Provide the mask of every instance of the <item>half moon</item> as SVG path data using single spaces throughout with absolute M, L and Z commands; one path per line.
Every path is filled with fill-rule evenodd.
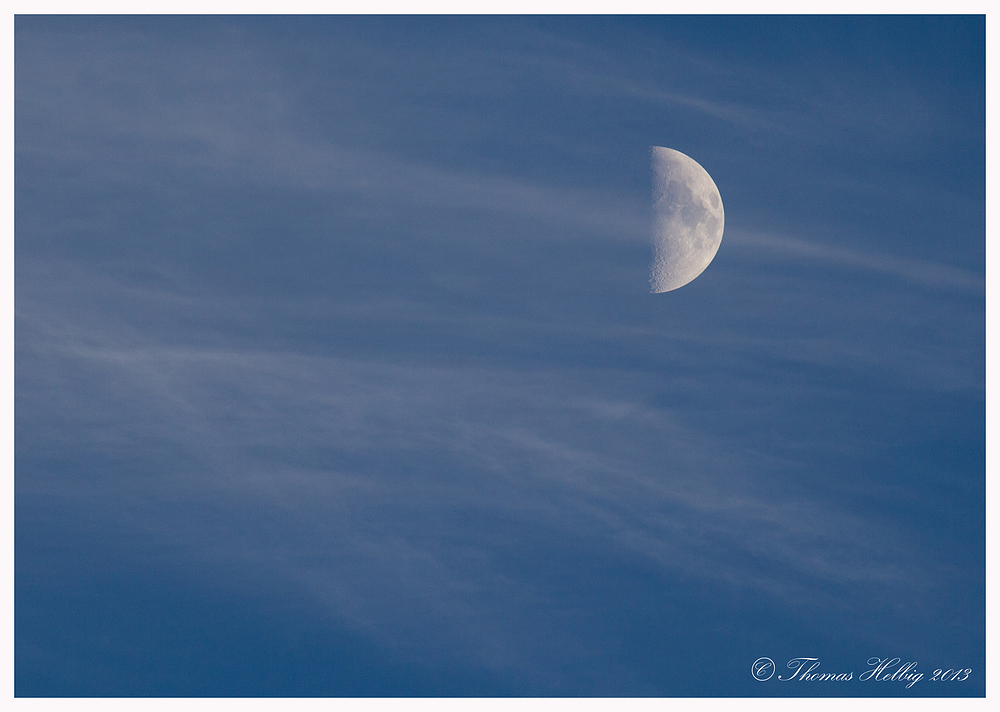
M 653 178 L 653 215 L 652 236 L 653 258 L 650 281 L 652 293 L 661 293 L 676 289 L 692 281 L 704 271 L 716 255 L 721 242 L 724 226 L 724 212 L 720 192 L 706 170 L 691 158 L 673 149 L 655 146 L 650 150 Z

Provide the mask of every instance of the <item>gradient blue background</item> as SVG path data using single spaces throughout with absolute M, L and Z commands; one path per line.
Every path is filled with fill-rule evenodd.
M 16 22 L 16 695 L 524 696 L 984 695 L 985 687 L 985 22 L 983 17 L 17 17 Z M 648 294 L 649 146 L 677 148 L 709 170 L 724 197 L 727 230 L 716 259 L 699 279 L 673 293 Z M 870 656 L 918 661 L 918 669 L 973 668 L 967 682 L 755 682 L 749 667 L 756 658 L 819 657 L 823 672 L 864 672 Z

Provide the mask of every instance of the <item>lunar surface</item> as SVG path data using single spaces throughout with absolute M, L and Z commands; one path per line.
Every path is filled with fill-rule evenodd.
M 724 224 L 724 212 L 720 194 L 714 182 L 705 169 L 688 156 L 672 149 L 655 146 L 651 149 L 653 180 L 653 217 L 652 236 L 653 258 L 650 281 L 652 293 L 661 293 L 676 289 L 692 281 L 702 273 L 715 257 L 722 239 Z

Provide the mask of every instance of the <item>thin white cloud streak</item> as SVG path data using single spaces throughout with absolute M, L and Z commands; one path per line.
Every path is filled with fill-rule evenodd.
M 633 68 L 627 68 L 600 48 L 584 42 L 568 40 L 549 33 L 531 32 L 533 41 L 528 43 L 529 49 L 514 60 L 523 71 L 530 71 L 534 77 L 555 87 L 590 96 L 613 97 L 689 110 L 707 117 L 736 125 L 787 134 L 789 129 L 776 112 L 764 112 L 750 104 L 714 100 L 691 91 L 683 91 L 672 87 L 698 85 L 718 86 L 719 82 L 737 85 L 775 83 L 757 74 L 749 74 L 743 68 L 727 67 L 707 62 L 704 58 L 669 47 L 660 48 L 671 61 L 664 63 L 677 68 L 671 76 L 657 80 L 636 74 Z M 487 63 L 491 58 L 483 57 L 480 61 Z
M 819 136 L 843 136 L 845 132 L 868 134 L 875 132 L 895 145 L 906 144 L 947 126 L 946 120 L 936 114 L 927 99 L 898 75 L 890 86 L 880 84 L 877 91 L 869 90 L 851 68 L 826 67 L 821 87 L 815 85 L 815 76 L 805 92 L 794 67 L 775 67 L 765 70 L 758 66 L 739 65 L 665 43 L 656 47 L 659 61 L 655 67 L 643 69 L 642 61 L 623 62 L 623 58 L 595 44 L 534 30 L 520 59 L 542 82 L 591 96 L 608 96 L 685 111 L 727 124 L 729 130 L 752 131 L 755 141 L 803 142 L 816 143 Z M 763 105 L 757 97 L 768 97 L 769 103 Z
M 687 95 L 677 92 L 642 86 L 631 82 L 627 82 L 618 86 L 618 91 L 625 96 L 649 102 L 659 103 L 674 107 L 680 107 L 700 113 L 711 118 L 742 126 L 747 126 L 779 135 L 788 133 L 788 127 L 771 113 L 761 111 L 750 105 L 715 101 L 696 96 Z
M 414 208 L 461 208 L 542 220 L 586 230 L 605 239 L 648 241 L 648 202 L 645 197 L 598 188 L 567 188 L 530 182 L 514 177 L 492 173 L 451 170 L 410 160 L 388 153 L 335 145 L 324 141 L 304 141 L 296 136 L 242 135 L 239 146 L 207 125 L 173 128 L 170 136 L 158 136 L 175 143 L 176 150 L 168 149 L 146 158 L 147 168 L 160 162 L 198 171 L 198 178 L 210 183 L 220 179 L 250 185 L 290 187 L 323 194 L 349 193 L 392 209 L 408 205 Z M 18 148 L 24 158 L 44 156 L 62 163 L 84 162 L 92 173 L 98 165 L 99 179 L 111 184 L 129 179 L 128 158 L 120 156 L 115 166 L 114 153 L 37 145 Z
M 833 246 L 767 233 L 730 230 L 726 236 L 728 242 L 737 247 L 750 248 L 803 258 L 809 261 L 818 262 L 896 277 L 924 287 L 952 289 L 976 293 L 985 293 L 985 280 L 980 276 L 962 269 L 920 260 Z

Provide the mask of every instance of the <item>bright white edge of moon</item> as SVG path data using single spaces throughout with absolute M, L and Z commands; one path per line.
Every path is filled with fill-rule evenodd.
M 652 293 L 661 293 L 676 289 L 690 282 L 702 273 L 715 257 L 722 239 L 724 224 L 724 214 L 721 196 L 713 180 L 705 169 L 691 158 L 673 149 L 655 146 L 650 148 L 653 179 L 653 215 L 652 236 L 653 258 L 650 281 Z

